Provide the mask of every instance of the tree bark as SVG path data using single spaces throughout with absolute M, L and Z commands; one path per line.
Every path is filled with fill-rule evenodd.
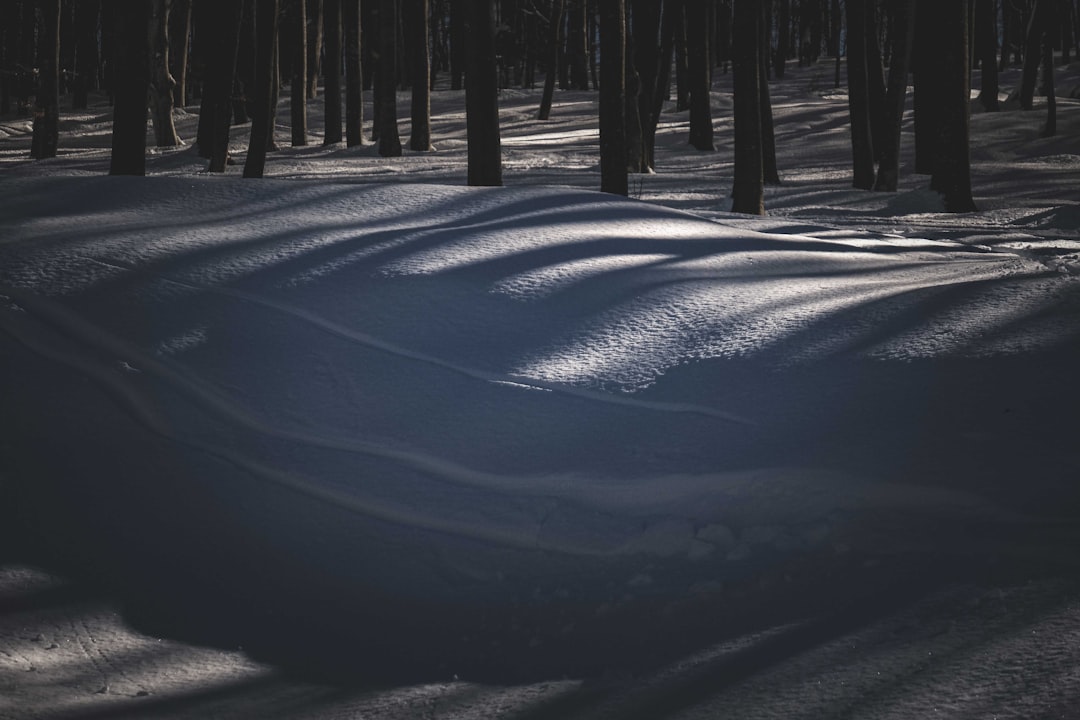
M 495 44 L 494 5 L 493 0 L 465 0 L 469 11 L 467 31 L 468 38 L 466 99 L 468 170 L 467 182 L 471 186 L 502 186 L 501 144 L 500 140 L 498 98 L 498 83 L 495 59 Z
M 395 157 L 403 154 L 398 127 L 396 98 L 397 84 L 397 0 L 379 0 L 378 65 L 378 73 L 375 96 L 375 120 L 377 127 L 377 141 L 379 155 L 385 157 Z
M 361 42 L 362 34 L 360 0 L 343 0 L 343 15 L 345 46 L 346 84 L 346 108 L 345 112 L 346 142 L 347 147 L 363 146 L 363 67 Z
M 746 0 L 736 0 L 733 15 L 733 53 L 735 146 L 733 200 L 732 211 L 745 214 L 764 215 L 764 177 L 763 172 L 761 107 L 760 90 L 761 86 L 759 57 L 762 50 L 763 30 L 760 26 L 760 5 Z
M 1019 96 L 1020 109 L 1033 110 L 1033 102 L 1039 67 L 1042 60 L 1042 54 L 1041 49 L 1045 39 L 1051 33 L 1051 5 L 1057 0 L 1035 0 L 1029 21 L 1025 38 L 1025 46 L 1023 68 Z
M 291 19 L 291 41 L 293 45 L 292 69 L 290 86 L 291 98 L 291 143 L 294 147 L 307 145 L 307 33 L 306 0 L 293 0 Z
M 759 45 L 759 70 L 758 74 L 760 110 L 763 182 L 768 185 L 779 185 L 781 181 L 778 172 L 773 117 L 768 80 L 768 70 L 769 44 L 764 36 Z M 763 31 L 769 27 L 763 7 L 761 22 L 761 27 Z
M 702 151 L 714 151 L 711 107 L 710 56 L 708 42 L 708 6 L 706 0 L 684 0 L 684 9 L 687 34 L 687 52 L 689 96 L 689 144 L 696 149 Z
M 147 30 L 149 36 L 153 61 L 152 66 L 151 83 L 153 115 L 153 123 L 156 145 L 160 147 L 174 147 L 180 144 L 173 117 L 174 100 L 173 94 L 176 83 L 170 72 L 169 65 L 170 48 L 169 39 L 169 23 L 172 0 L 153 0 L 150 4 L 150 18 Z
M 147 31 L 149 19 L 148 6 L 145 0 L 114 0 L 116 42 L 114 59 L 115 73 L 115 96 L 110 175 L 145 175 L 147 103 L 150 75 Z
M 324 38 L 326 54 L 323 68 L 324 82 L 324 110 L 325 124 L 324 145 L 340 143 L 343 139 L 342 128 L 343 117 L 342 112 L 342 23 L 341 0 L 325 0 L 323 10 Z
M 933 20 L 938 29 L 940 51 L 936 59 L 937 73 L 922 73 L 917 82 L 933 77 L 932 96 L 938 108 L 935 146 L 936 152 L 930 187 L 941 194 L 947 212 L 974 212 L 976 207 L 972 197 L 969 152 L 969 97 L 970 91 L 968 25 L 968 0 L 954 0 L 932 6 Z
M 409 11 L 404 23 L 405 29 L 411 34 L 409 43 L 411 98 L 411 133 L 409 145 L 411 150 L 424 152 L 434 150 L 431 143 L 430 110 L 430 52 L 428 40 L 429 36 L 429 0 L 407 0 Z
M 978 98 L 984 109 L 988 111 L 997 111 L 999 107 L 998 99 L 999 85 L 997 57 L 997 7 L 996 0 L 974 0 L 974 22 L 973 39 L 975 47 L 975 55 L 979 63 L 981 78 L 980 91 Z
M 210 102 L 210 115 L 211 139 L 209 172 L 224 172 L 229 160 L 229 139 L 233 106 L 231 99 L 233 80 L 236 72 L 240 30 L 245 0 L 225 0 L 225 8 L 220 20 L 214 23 L 216 51 L 212 59 L 213 65 L 208 74 L 208 85 L 213 81 L 212 86 L 208 86 L 203 102 Z
M 56 157 L 59 137 L 59 75 L 60 53 L 60 18 L 61 4 L 60 0 L 41 0 L 42 26 L 40 46 L 39 87 L 35 102 L 31 153 L 31 157 L 39 159 Z
M 174 80 L 173 97 L 174 107 L 185 107 L 188 101 L 187 82 L 187 69 L 189 57 L 189 40 L 191 32 L 192 12 L 192 0 L 172 0 L 169 31 L 170 39 L 170 71 Z
M 244 166 L 243 178 L 263 178 L 269 137 L 273 130 L 274 109 L 272 105 L 274 77 L 275 41 L 277 34 L 279 0 L 255 0 L 256 44 L 255 75 L 252 91 L 252 124 L 246 162 Z
M 902 121 L 906 96 L 914 26 L 915 0 L 895 0 L 892 24 L 894 33 L 885 106 L 885 120 L 883 124 L 882 146 L 879 156 L 879 164 L 874 186 L 874 191 L 895 192 L 898 187 L 899 161 Z
M 318 83 L 321 72 L 321 61 L 324 39 L 324 0 L 309 0 L 307 18 L 309 26 L 308 30 L 309 34 L 307 46 L 308 55 L 307 62 L 308 84 L 307 91 L 308 99 L 315 99 L 317 95 Z
M 853 187 L 870 191 L 874 185 L 875 175 L 871 119 L 869 78 L 867 64 L 866 17 L 866 5 L 862 2 L 845 2 L 848 29 L 847 44 L 849 111 L 853 160 Z
M 600 131 L 601 191 L 626 196 L 628 192 L 625 109 L 625 9 L 624 0 L 601 0 L 600 8 L 601 14 L 600 28 L 601 44 Z
M 661 11 L 663 3 L 652 0 L 631 0 L 634 65 L 639 79 L 637 101 L 637 112 L 642 129 L 642 153 L 641 172 L 651 172 L 655 166 L 655 138 L 658 118 L 654 110 L 657 94 L 661 91 L 657 86 L 659 70 L 659 50 L 660 40 L 658 32 L 662 24 Z
M 556 78 L 558 72 L 565 0 L 552 0 L 551 5 L 550 20 L 551 24 L 549 29 L 551 45 L 548 65 L 545 76 L 545 82 L 538 116 L 538 120 L 549 120 Z

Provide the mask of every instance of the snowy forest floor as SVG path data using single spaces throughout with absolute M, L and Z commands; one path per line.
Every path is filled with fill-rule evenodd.
M 631 199 L 678 211 L 657 213 L 609 201 L 648 231 L 662 233 L 687 212 L 694 233 L 701 217 L 748 243 L 799 243 L 806 276 L 839 277 L 837 247 L 896 256 L 896 263 L 934 268 L 912 280 L 921 301 L 896 314 L 851 312 L 842 302 L 815 330 L 761 352 L 754 337 L 778 336 L 784 308 L 758 323 L 724 329 L 746 333 L 742 357 L 724 357 L 718 371 L 738 376 L 717 381 L 709 363 L 672 365 L 656 388 L 614 376 L 600 378 L 644 401 L 664 401 L 674 382 L 691 389 L 732 388 L 745 378 L 751 389 L 732 412 L 769 418 L 764 427 L 791 429 L 806 445 L 783 460 L 821 460 L 845 469 L 874 467 L 897 488 L 919 487 L 932 512 L 886 503 L 800 527 L 801 537 L 773 522 L 726 521 L 737 535 L 711 539 L 740 569 L 712 580 L 695 564 L 620 556 L 602 564 L 538 564 L 551 610 L 539 598 L 532 615 L 481 636 L 492 646 L 454 662 L 456 635 L 438 632 L 438 602 L 401 606 L 379 647 L 400 648 L 395 662 L 371 656 L 348 622 L 350 608 L 329 603 L 324 618 L 296 618 L 304 604 L 235 594 L 216 608 L 213 570 L 201 587 L 181 586 L 200 573 L 150 565 L 151 550 L 87 565 L 68 521 L 89 507 L 102 515 L 88 525 L 123 524 L 131 506 L 67 506 L 33 477 L 36 459 L 10 436 L 0 436 L 0 704 L 1 718 L 569 718 L 1076 717 L 1080 715 L 1080 528 L 1078 517 L 1080 366 L 1080 62 L 1058 70 L 1058 134 L 1039 138 L 1046 105 L 1021 113 L 1010 99 L 1019 71 L 1002 75 L 1002 112 L 972 114 L 972 180 L 978 213 L 947 216 L 912 166 L 910 113 L 905 124 L 900 193 L 886 194 L 852 190 L 846 92 L 833 87 L 833 64 L 827 60 L 772 84 L 781 185 L 766 189 L 767 218 L 729 214 L 732 156 L 730 76 L 717 75 L 713 103 L 717 152 L 697 153 L 686 144 L 687 115 L 667 110 L 658 133 L 656 174 L 631 177 Z M 108 172 L 111 109 L 100 101 L 88 111 L 62 114 L 59 158 L 29 161 L 30 121 L 0 117 L 0 251 L 86 231 L 105 247 L 133 216 L 165 226 L 212 205 L 192 184 L 191 206 L 133 183 L 153 183 L 171 195 L 206 165 L 188 146 L 149 152 L 146 181 L 125 179 L 100 192 L 110 210 L 99 229 L 71 227 L 91 217 L 88 181 Z M 365 212 L 386 213 L 385 184 L 400 184 L 401 214 L 414 212 L 425 185 L 450 208 L 465 182 L 465 132 L 462 94 L 438 89 L 433 95 L 433 151 L 380 159 L 373 146 L 321 145 L 321 97 L 309 105 L 310 146 L 289 148 L 287 98 L 278 107 L 277 150 L 269 155 L 266 181 L 240 181 L 237 165 L 226 173 L 243 189 L 220 188 L 226 227 L 263 186 L 291 201 L 290 182 L 319 203 L 325 188 L 356 187 L 347 230 L 362 234 Z M 550 122 L 535 121 L 540 91 L 510 89 L 500 94 L 505 181 L 516 203 L 553 212 L 526 226 L 509 203 L 504 211 L 521 236 L 541 237 L 560 211 L 545 188 L 597 189 L 599 183 L 595 93 L 557 92 Z M 870 427 L 877 414 L 863 408 L 834 428 L 806 429 L 844 403 L 893 402 L 896 418 L 934 408 L 921 430 Z M 812 363 L 841 352 L 852 335 L 823 330 L 846 325 L 873 342 L 878 364 L 856 383 L 830 385 L 857 362 Z M 956 299 L 954 273 L 988 273 L 987 257 L 999 268 L 979 292 Z M 379 326 L 402 346 L 438 353 L 437 339 Z M 271 219 L 302 235 L 306 211 L 270 207 Z M 26 351 L 0 344 L 0 373 L 27 368 Z M 176 112 L 179 135 L 190 142 L 198 119 L 195 106 Z M 804 496 L 782 485 L 759 502 L 796 506 Z M 64 401 L 49 397 L 56 427 L 79 433 L 77 417 L 63 417 Z M 450 572 L 486 577 L 483 567 L 454 567 L 467 551 L 445 551 Z M 247 127 L 233 128 L 234 158 L 242 164 Z M 750 282 L 724 297 L 735 304 L 765 286 Z M 24 419 L 0 409 L 0 426 L 13 431 Z M 57 380 L 56 395 L 80 392 L 78 381 Z M 990 501 L 992 512 L 965 505 L 970 493 Z M 614 585 L 625 599 L 590 602 Z M 284 570 L 266 585 L 280 591 L 291 579 Z M 319 518 L 336 532 L 348 516 Z M 0 281 L 15 283 L 16 269 L 0 267 Z M 114 562 L 122 577 L 93 577 Z M 88 451 L 87 467 L 113 467 Z M 196 548 L 192 556 L 207 560 L 216 548 Z M 755 363 L 775 368 L 762 383 Z M 17 381 L 0 386 L 21 399 Z M 772 270 L 801 273 L 773 260 Z

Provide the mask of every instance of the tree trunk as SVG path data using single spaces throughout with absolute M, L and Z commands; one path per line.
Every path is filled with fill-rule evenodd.
M 1019 102 L 1021 109 L 1032 110 L 1036 83 L 1038 75 L 1038 70 L 1042 60 L 1042 54 L 1041 50 L 1045 37 L 1051 34 L 1051 4 L 1057 0 L 1035 0 L 1029 21 L 1025 38 L 1025 46 L 1023 67 L 1019 97 Z
M 626 196 L 628 192 L 625 109 L 625 11 L 624 0 L 601 0 L 600 9 L 601 54 L 600 121 L 600 141 L 601 191 Z
M 309 0 L 307 18 L 309 27 L 308 32 L 307 53 L 308 51 L 307 64 L 308 82 L 307 93 L 308 99 L 315 99 L 317 95 L 318 83 L 321 72 L 321 61 L 324 39 L 324 0 Z
M 396 96 L 398 80 L 397 71 L 397 0 L 378 0 L 377 75 L 374 92 L 376 137 L 379 155 L 385 157 L 396 157 L 402 155 L 402 148 L 398 126 Z
M 31 152 L 31 158 L 40 159 L 56 157 L 59 137 L 59 75 L 60 53 L 60 0 L 41 0 L 42 26 L 40 46 L 39 85 L 35 103 Z
M 551 44 L 549 60 L 545 76 L 545 82 L 538 116 L 538 120 L 549 120 L 556 78 L 558 72 L 565 0 L 552 0 L 551 6 L 550 19 L 551 24 L 549 29 Z
M 570 86 L 575 90 L 589 90 L 588 69 L 588 46 L 587 27 L 588 21 L 586 0 L 571 0 L 568 16 L 568 46 L 570 81 Z
M 246 0 L 226 0 L 224 13 L 214 24 L 215 51 L 212 58 L 212 66 L 207 70 L 208 86 L 203 102 L 211 102 L 211 140 L 209 172 L 224 172 L 229 160 L 229 139 L 232 113 L 234 106 L 231 99 L 233 80 L 236 72 L 240 30 Z M 213 80 L 213 85 L 209 86 L 209 80 Z
M 643 129 L 638 111 L 640 88 L 640 78 L 634 62 L 635 55 L 633 38 L 630 26 L 630 12 L 625 0 L 623 0 L 624 15 L 626 22 L 624 26 L 625 50 L 624 64 L 625 70 L 624 115 L 626 131 L 627 165 L 628 172 L 639 173 L 644 171 Z
M 293 45 L 292 69 L 290 86 L 291 98 L 291 143 L 294 147 L 307 145 L 307 35 L 306 0 L 293 0 L 291 19 L 291 41 Z
M 494 0 L 465 0 L 469 9 L 467 33 L 468 37 L 466 101 L 467 126 L 468 182 L 470 186 L 502 186 L 502 175 L 498 101 L 498 84 L 495 54 Z
M 411 133 L 409 145 L 411 150 L 424 152 L 433 150 L 431 142 L 430 114 L 430 53 L 428 41 L 429 33 L 429 0 L 406 0 L 410 13 L 405 19 L 404 27 L 410 34 L 409 42 L 411 98 Z
M 765 215 L 760 87 L 760 54 L 762 50 L 763 30 L 760 26 L 760 6 L 755 2 L 735 0 L 733 19 L 734 124 L 735 144 L 733 198 L 732 212 Z
M 767 67 L 769 46 L 764 36 L 759 44 L 759 73 L 758 71 L 760 110 L 763 182 L 769 185 L 780 185 L 780 179 L 778 171 L 773 118 L 770 93 L 768 83 L 768 72 Z M 769 28 L 763 7 L 762 30 Z
M 323 68 L 324 82 L 324 112 L 325 122 L 324 145 L 340 143 L 343 139 L 342 128 L 343 117 L 342 112 L 342 23 L 341 0 L 324 0 L 323 14 L 325 50 L 326 54 Z
M 75 82 L 72 105 L 73 109 L 86 109 L 88 105 L 88 89 L 99 87 L 98 74 L 100 63 L 99 47 L 98 43 L 99 19 L 101 12 L 100 0 L 85 0 L 77 5 L 75 20 L 77 36 L 74 57 Z M 6 107 L 2 112 L 7 112 Z
M 187 71 L 189 55 L 189 40 L 191 32 L 192 10 L 192 0 L 172 0 L 172 7 L 170 13 L 169 39 L 170 49 L 170 72 L 174 80 L 173 97 L 174 107 L 185 107 L 188 103 L 187 80 Z
M 274 50 L 278 21 L 278 0 L 255 0 L 256 52 L 252 93 L 252 123 L 249 146 L 243 172 L 245 178 L 263 178 L 269 137 L 273 130 L 274 107 L 272 107 L 275 54 Z
M 115 96 L 110 175 L 145 175 L 147 102 L 150 74 L 147 30 L 149 21 L 148 4 L 143 0 L 114 0 L 115 36 Z
M 696 149 L 702 151 L 714 151 L 711 107 L 710 56 L 708 45 L 708 6 L 706 0 L 684 0 L 685 21 L 687 32 L 687 52 L 689 96 L 689 144 Z
M 786 65 L 790 43 L 790 0 L 777 0 L 777 11 L 776 15 L 777 29 L 777 47 L 773 64 L 776 79 L 783 79 L 785 75 Z
M 867 24 L 865 16 L 866 7 L 863 2 L 845 2 L 848 29 L 847 38 L 847 51 L 849 106 L 853 160 L 853 187 L 870 191 L 873 187 L 875 176 L 873 143 L 872 138 L 866 34 Z
M 655 168 L 655 137 L 658 118 L 654 112 L 655 98 L 660 91 L 657 86 L 659 67 L 659 46 L 660 42 L 658 31 L 661 26 L 661 10 L 663 3 L 652 0 L 632 0 L 632 21 L 634 65 L 639 78 L 637 104 L 637 112 L 642 130 L 642 153 L 641 172 L 649 172 Z
M 462 89 L 464 85 L 463 80 L 467 63 L 466 31 L 468 4 L 472 0 L 450 0 L 450 61 L 451 89 L 456 91 Z
M 916 6 L 915 0 L 897 0 L 894 5 L 892 25 L 894 33 L 886 94 L 885 115 L 877 175 L 874 186 L 874 191 L 895 192 L 898 187 L 899 159 L 902 121 L 906 97 Z
M 345 111 L 346 143 L 347 147 L 355 147 L 363 144 L 363 85 L 362 36 L 362 21 L 360 0 L 343 0 L 343 20 L 344 26 L 346 78 L 346 107 Z
M 171 0 L 152 0 L 150 4 L 150 18 L 147 30 L 150 39 L 152 60 L 151 88 L 155 139 L 157 147 L 174 147 L 180 144 L 173 118 L 173 96 L 175 82 L 169 70 L 169 23 Z
M 1042 75 L 1041 85 L 1047 102 L 1047 115 L 1046 122 L 1040 134 L 1041 137 L 1050 137 L 1056 135 L 1056 100 L 1054 78 L 1054 67 L 1053 56 L 1054 42 L 1050 32 L 1046 32 L 1043 36 L 1041 57 Z M 1048 30 L 1056 26 L 1057 13 L 1052 10 L 1047 12 L 1046 26 Z
M 974 0 L 974 36 L 975 54 L 980 68 L 981 80 L 980 92 L 978 98 L 984 109 L 988 111 L 995 111 L 999 109 L 998 97 L 999 87 L 997 57 L 997 13 L 996 0 Z
M 937 151 L 931 179 L 931 188 L 942 194 L 946 212 L 972 212 L 976 210 L 971 191 L 969 148 L 969 87 L 968 0 L 955 0 L 932 6 L 933 20 L 939 32 L 938 53 L 935 64 L 938 71 L 920 75 L 917 82 L 933 77 L 932 98 L 938 108 L 935 146 Z

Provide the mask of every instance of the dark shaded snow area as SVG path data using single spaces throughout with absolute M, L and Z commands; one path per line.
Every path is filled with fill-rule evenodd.
M 817 84 L 826 66 L 796 71 L 774 96 L 786 183 L 770 190 L 767 219 L 728 214 L 730 94 L 716 92 L 719 152 L 699 155 L 684 146 L 685 116 L 673 113 L 660 130 L 660 165 L 629 200 L 588 191 L 596 178 L 595 96 L 567 97 L 550 125 L 530 121 L 537 93 L 510 90 L 503 96 L 507 188 L 463 188 L 460 96 L 436 94 L 436 152 L 383 161 L 370 148 L 290 147 L 272 155 L 266 180 L 206 176 L 189 148 L 153 154 L 147 178 L 109 178 L 101 118 L 70 116 L 57 160 L 29 164 L 16 157 L 28 140 L 5 118 L 0 158 L 0 717 L 516 717 L 1075 717 L 1080 711 L 1079 523 L 1080 199 L 1074 194 L 1079 103 L 1061 100 L 1060 139 L 1040 140 L 1027 112 L 974 115 L 973 177 L 980 213 L 945 217 L 914 175 L 898 195 L 848 189 L 844 98 Z

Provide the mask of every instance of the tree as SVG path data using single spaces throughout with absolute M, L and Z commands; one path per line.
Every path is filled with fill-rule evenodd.
M 187 105 L 187 71 L 189 59 L 189 38 L 191 31 L 193 0 L 172 0 L 172 6 L 169 17 L 170 72 L 174 80 L 173 100 L 175 106 L 183 107 Z
M 658 87 L 660 56 L 660 44 L 659 31 L 662 25 L 661 12 L 664 3 L 653 0 L 631 0 L 632 19 L 631 26 L 633 38 L 633 63 L 638 75 L 637 111 L 642 130 L 642 157 L 639 172 L 649 172 L 655 168 L 655 139 L 658 115 L 654 110 L 656 104 L 656 96 L 662 92 Z
M 398 127 L 396 98 L 397 84 L 397 0 L 379 0 L 378 37 L 378 74 L 375 89 L 375 121 L 377 128 L 378 153 L 384 157 L 395 157 L 403 154 Z
M 706 0 L 684 0 L 686 30 L 689 96 L 689 144 L 697 150 L 706 151 L 714 151 L 711 106 L 710 58 L 708 25 L 708 4 Z
M 625 108 L 625 0 L 600 0 L 601 22 L 600 26 L 601 40 L 600 132 L 601 191 L 626 196 L 628 187 Z
M 973 42 L 975 53 L 981 72 L 981 86 L 978 99 L 986 111 L 995 111 L 999 110 L 998 97 L 999 85 L 997 59 L 997 13 L 996 0 L 974 0 Z
M 307 16 L 309 35 L 307 45 L 308 99 L 315 99 L 317 95 L 318 81 L 320 74 L 324 37 L 323 33 L 324 21 L 324 0 L 309 0 Z
M 59 138 L 59 74 L 60 52 L 60 0 L 41 0 L 42 26 L 40 54 L 39 85 L 35 103 L 31 152 L 31 157 L 39 159 L 56 157 Z
M 735 0 L 733 16 L 733 52 L 735 149 L 733 200 L 732 211 L 747 214 L 764 215 L 764 182 L 762 144 L 760 56 L 763 37 L 759 0 Z
M 858 189 L 871 190 L 875 179 L 873 140 L 870 97 L 870 83 L 867 52 L 867 33 L 868 25 L 865 2 L 845 2 L 848 29 L 847 36 L 847 54 L 849 97 L 849 110 L 853 159 L 853 186 Z
M 556 78 L 558 71 L 565 0 L 552 0 L 551 4 L 549 29 L 550 37 L 550 52 L 540 108 L 538 114 L 538 120 L 549 120 Z
M 243 173 L 244 178 L 263 178 L 269 136 L 273 131 L 274 106 L 273 99 L 274 70 L 275 54 L 274 50 L 278 29 L 278 18 L 279 4 L 278 0 L 255 0 L 256 46 L 255 80 L 253 89 L 252 116 L 252 124 L 247 156 Z
M 878 170 L 873 189 L 877 191 L 896 192 L 898 185 L 901 127 L 907 90 L 908 75 L 914 30 L 915 0 L 893 0 L 892 6 L 893 12 L 892 18 L 893 38 L 884 114 L 883 129 L 878 150 Z
M 173 119 L 174 99 L 173 94 L 176 84 L 169 67 L 170 48 L 169 35 L 170 15 L 172 0 L 152 0 L 149 7 L 150 17 L 148 29 L 152 38 L 152 57 L 151 82 L 153 117 L 156 145 L 160 147 L 173 147 L 180 144 Z
M 290 22 L 290 29 L 293 51 L 291 80 L 290 84 L 291 100 L 291 146 L 305 146 L 307 142 L 307 30 L 306 0 L 293 0 L 291 5 Z
M 411 126 L 410 149 L 423 152 L 433 150 L 431 143 L 430 112 L 430 76 L 429 23 L 429 0 L 406 0 L 409 12 L 407 16 L 405 25 L 410 31 L 409 52 L 410 60 L 409 67 L 411 91 Z
M 145 175 L 147 100 L 150 78 L 148 37 L 149 7 L 145 0 L 113 0 L 116 44 L 114 59 L 115 75 L 115 94 L 110 175 Z
M 495 45 L 494 0 L 464 0 L 467 10 L 466 100 L 468 169 L 467 181 L 470 186 L 502 186 L 501 146 L 499 126 L 498 85 Z
M 361 48 L 361 23 L 360 0 L 344 0 L 343 15 L 345 47 L 346 83 L 346 108 L 345 112 L 346 142 L 348 147 L 363 145 L 363 68 Z
M 209 172 L 224 172 L 228 161 L 229 137 L 233 106 L 231 99 L 233 80 L 236 72 L 241 20 L 243 16 L 244 0 L 216 0 L 223 5 L 220 15 L 208 24 L 207 30 L 211 33 L 211 47 L 213 51 L 210 58 L 200 117 L 200 121 L 204 110 L 207 115 L 207 128 L 205 141 L 208 145 Z M 200 138 L 200 149 L 205 140 Z
M 324 68 L 324 102 L 325 124 L 324 145 L 339 143 L 343 141 L 342 126 L 343 119 L 342 112 L 342 21 L 341 0 L 325 0 L 323 6 L 324 38 L 326 54 Z

